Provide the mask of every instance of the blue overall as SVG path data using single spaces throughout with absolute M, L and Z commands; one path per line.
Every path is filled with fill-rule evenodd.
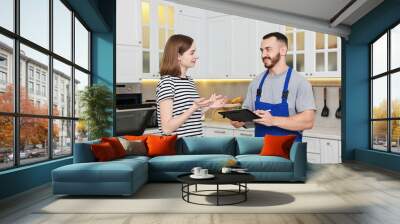
M 289 110 L 287 100 L 289 92 L 288 90 L 288 86 L 291 76 L 292 70 L 289 66 L 286 76 L 284 86 L 282 93 L 282 99 L 281 103 L 277 104 L 273 104 L 261 102 L 260 97 L 261 99 L 262 88 L 265 80 L 268 74 L 268 69 L 265 73 L 261 81 L 257 90 L 255 105 L 255 110 L 270 110 L 271 115 L 274 116 L 289 117 Z M 289 135 L 295 135 L 297 136 L 295 141 L 302 142 L 302 136 L 301 132 L 297 131 L 286 130 L 276 126 L 267 126 L 260 124 L 255 123 L 255 137 L 264 137 L 266 134 L 278 136 Z

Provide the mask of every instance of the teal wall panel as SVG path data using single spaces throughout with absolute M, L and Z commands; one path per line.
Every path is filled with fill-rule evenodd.
M 370 135 L 369 111 L 370 103 L 369 88 L 370 84 L 369 79 L 370 74 L 369 49 L 369 44 L 389 28 L 400 21 L 400 0 L 386 0 L 352 26 L 351 33 L 348 40 L 344 43 L 343 54 L 345 65 L 343 72 L 344 104 L 344 126 L 342 126 L 343 134 L 343 139 L 342 150 L 343 160 L 355 160 L 393 170 L 399 170 L 399 166 L 393 164 L 400 164 L 399 156 L 386 153 L 375 152 L 369 149 Z

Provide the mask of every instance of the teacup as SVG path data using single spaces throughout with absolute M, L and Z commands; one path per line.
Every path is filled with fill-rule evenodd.
M 231 168 L 227 167 L 222 167 L 222 168 L 221 172 L 224 173 L 229 173 L 233 170 Z
M 201 169 L 200 172 L 200 176 L 207 176 L 208 174 L 208 169 Z
M 191 172 L 195 175 L 198 176 L 202 174 L 200 173 L 202 169 L 202 167 L 196 167 L 192 168 Z

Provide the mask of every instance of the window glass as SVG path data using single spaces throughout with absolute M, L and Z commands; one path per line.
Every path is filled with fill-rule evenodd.
M 47 115 L 48 113 L 49 98 L 47 93 L 48 89 L 48 56 L 25 45 L 21 44 L 20 51 L 20 107 L 21 113 L 28 114 L 43 115 Z M 34 94 L 29 94 L 28 86 L 26 86 L 26 81 L 28 76 L 26 67 L 30 67 L 34 69 L 36 74 L 35 83 L 35 89 Z M 36 101 L 36 104 L 31 103 L 31 99 L 32 100 Z M 45 91 L 42 90 L 42 84 L 44 87 Z M 44 77 L 44 81 L 42 77 Z
M 374 43 L 372 47 L 373 52 L 372 57 L 373 76 L 380 74 L 387 71 L 387 34 L 385 34 Z
M 89 69 L 89 33 L 79 20 L 75 17 L 75 63 L 82 67 L 86 69 Z
M 373 80 L 372 82 L 372 86 L 373 90 L 372 93 L 373 117 L 371 117 L 375 119 L 378 118 L 387 118 L 387 77 L 385 76 Z
M 53 0 L 53 39 L 54 37 L 53 44 L 53 51 L 71 61 L 71 55 L 72 41 L 71 43 L 72 35 L 72 23 L 71 25 L 72 12 L 59 0 Z
M 53 158 L 60 157 L 73 154 L 72 153 L 72 120 L 65 120 L 55 119 L 57 120 L 53 120 L 53 140 L 52 138 L 53 144 Z
M 20 117 L 20 153 L 19 151 L 20 158 L 20 164 L 26 164 L 33 163 L 49 159 L 48 146 L 48 124 L 49 120 L 42 118 Z
M 48 49 L 49 45 L 49 0 L 20 0 L 20 32 L 22 36 L 31 41 L 47 49 Z
M 81 114 L 80 99 L 81 93 L 88 85 L 89 87 L 89 75 L 79 70 L 75 69 L 75 111 L 75 117 L 77 117 L 79 118 Z
M 59 61 L 54 59 L 53 62 L 53 115 L 65 117 L 72 117 L 72 90 L 71 85 L 72 83 L 71 66 L 65 64 Z M 64 111 L 60 110 L 64 107 Z
M 11 31 L 14 31 L 14 25 L 13 21 L 14 13 L 14 8 L 13 4 L 14 0 L 1 0 L 0 3 L 0 26 Z
M 12 39 L 10 39 L 0 34 L 0 49 L 0 112 L 14 112 L 14 84 L 13 61 L 13 43 Z

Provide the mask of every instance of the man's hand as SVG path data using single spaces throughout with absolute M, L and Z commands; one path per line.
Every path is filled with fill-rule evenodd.
M 261 110 L 257 110 L 253 112 L 262 118 L 256 119 L 255 118 L 254 122 L 267 126 L 273 126 L 273 117 L 269 111 Z
M 245 124 L 245 122 L 235 121 L 231 121 L 231 125 L 235 127 L 235 128 L 239 128 L 244 126 Z

